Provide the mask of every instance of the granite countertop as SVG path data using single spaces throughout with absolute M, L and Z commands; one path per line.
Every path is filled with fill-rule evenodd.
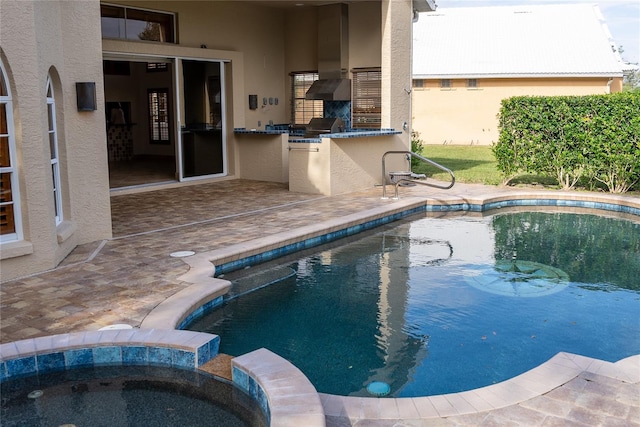
M 286 129 L 278 129 L 268 130 L 254 129 L 238 128 L 234 128 L 234 133 L 238 134 L 242 134 L 275 135 L 288 134 L 290 130 Z
M 400 134 L 403 132 L 392 129 L 352 129 L 345 132 L 324 134 L 323 137 L 327 138 L 340 139 L 366 137 L 374 137 L 392 135 Z M 317 143 L 321 142 L 321 138 L 306 138 L 299 136 L 291 135 L 288 142 L 305 143 Z
M 372 137 L 392 135 L 400 134 L 403 132 L 393 129 L 351 129 L 344 132 L 334 133 L 328 133 L 323 135 L 324 138 L 340 139 L 366 137 Z M 289 129 L 258 129 L 234 128 L 234 133 L 239 134 L 266 135 L 276 135 L 289 134 Z M 320 143 L 322 138 L 306 138 L 300 133 L 292 133 L 289 138 L 289 142 L 302 143 Z

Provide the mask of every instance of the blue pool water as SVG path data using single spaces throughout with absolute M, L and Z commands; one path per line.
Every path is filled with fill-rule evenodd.
M 238 355 L 264 347 L 290 360 L 305 373 L 321 393 L 368 396 L 367 385 L 378 381 L 390 385 L 390 397 L 424 396 L 468 390 L 506 380 L 539 365 L 561 351 L 612 361 L 640 353 L 640 223 L 588 214 L 521 212 L 478 216 L 430 217 L 401 222 L 355 239 L 346 245 L 334 246 L 286 262 L 256 267 L 226 276 L 235 283 L 226 304 L 192 323 L 187 329 L 220 334 L 222 353 Z
M 213 425 L 221 427 L 266 427 L 268 423 L 258 405 L 251 397 L 234 389 L 233 385 L 215 379 L 208 375 L 186 370 L 144 366 L 118 366 L 114 367 L 81 368 L 7 380 L 2 382 L 0 416 L 2 426 L 198 426 Z

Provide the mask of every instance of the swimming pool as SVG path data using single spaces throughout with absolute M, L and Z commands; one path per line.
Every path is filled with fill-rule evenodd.
M 2 426 L 44 425 L 49 426 L 108 426 L 149 426 L 153 425 L 172 426 L 192 426 L 213 425 L 233 427 L 265 427 L 267 423 L 263 414 L 255 401 L 248 395 L 234 391 L 233 385 L 215 379 L 203 373 L 172 368 L 144 366 L 110 366 L 112 367 L 81 368 L 12 379 L 1 384 L 1 401 Z
M 543 363 L 561 350 L 611 361 L 640 353 L 640 327 L 636 317 L 640 306 L 640 225 L 635 222 L 599 216 L 540 212 L 498 213 L 487 216 L 460 216 L 445 218 L 424 218 L 392 226 L 355 240 L 347 246 L 331 248 L 266 270 L 249 269 L 234 282 L 235 296 L 270 282 L 275 284 L 227 301 L 223 306 L 187 327 L 221 335 L 221 352 L 238 355 L 264 346 L 297 365 L 322 393 L 367 396 L 367 385 L 379 381 L 391 385 L 389 396 L 400 397 L 432 395 L 472 389 L 505 380 Z

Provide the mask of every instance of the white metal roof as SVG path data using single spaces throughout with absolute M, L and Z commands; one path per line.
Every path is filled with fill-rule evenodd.
M 564 4 L 560 5 L 540 5 L 460 8 L 439 8 L 434 12 L 422 13 L 413 28 L 413 78 L 453 78 L 518 77 L 597 76 L 622 77 L 623 64 L 599 9 L 596 4 Z

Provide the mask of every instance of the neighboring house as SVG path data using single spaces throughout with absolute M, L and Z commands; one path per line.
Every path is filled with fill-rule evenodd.
M 498 139 L 498 115 L 501 100 L 513 96 L 579 95 L 602 94 L 620 91 L 622 87 L 623 64 L 597 6 L 590 4 L 487 7 L 439 9 L 435 12 L 423 14 L 414 26 L 413 79 L 413 128 L 424 142 L 430 144 L 490 144 Z
M 190 181 L 241 178 L 290 183 L 291 189 L 331 194 L 370 188 L 380 181 L 380 158 L 386 150 L 409 149 L 412 107 L 407 93 L 411 84 L 412 17 L 435 8 L 433 0 L 386 0 L 343 3 L 317 0 L 273 1 L 56 1 L 1 0 L 0 7 L 0 269 L 2 281 L 54 268 L 78 245 L 112 237 L 110 195 L 120 186 L 136 192 Z M 399 129 L 381 136 L 344 139 L 322 138 L 317 150 L 290 150 L 288 123 L 305 124 L 314 116 L 336 114 L 350 126 Z M 347 85 L 347 99 L 306 100 L 304 93 L 315 79 L 332 79 L 334 74 L 353 81 L 353 105 Z M 328 45 L 342 47 L 328 59 L 320 54 Z M 311 170 L 310 156 L 327 162 L 318 170 Z M 333 165 L 350 165 L 342 172 Z M 366 89 L 377 88 L 373 96 Z

